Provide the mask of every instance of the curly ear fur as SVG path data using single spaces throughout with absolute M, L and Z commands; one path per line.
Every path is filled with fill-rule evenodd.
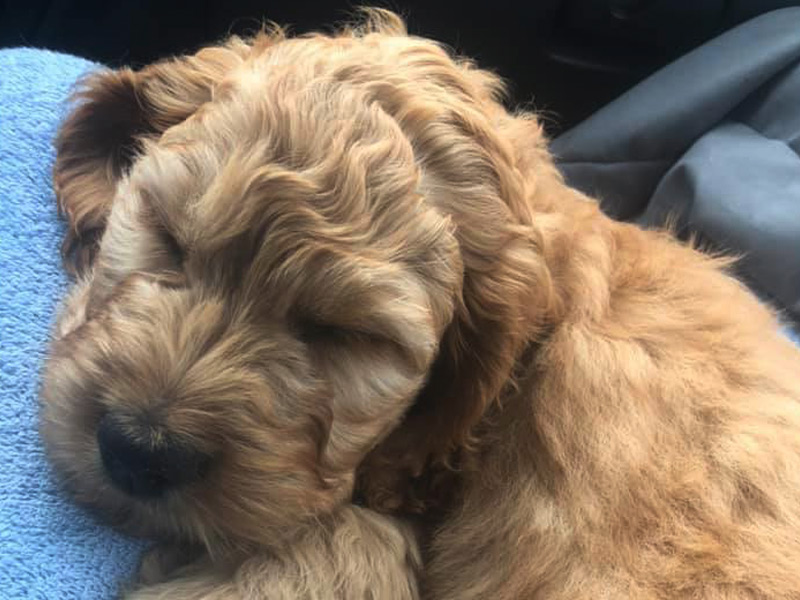
M 532 195 L 548 194 L 548 178 L 561 181 L 547 154 L 544 136 L 535 120 L 526 115 L 509 116 L 497 101 L 503 87 L 498 79 L 466 61 L 454 62 L 442 48 L 429 44 L 421 48 L 417 39 L 405 38 L 413 50 L 399 55 L 407 82 L 388 75 L 373 87 L 374 97 L 394 116 L 411 140 L 424 173 L 420 188 L 431 203 L 452 219 L 463 262 L 463 283 L 454 318 L 441 342 L 438 357 L 428 381 L 402 425 L 369 456 L 360 469 L 360 489 L 369 505 L 388 510 L 403 508 L 417 513 L 433 507 L 439 495 L 431 487 L 453 491 L 445 476 L 471 446 L 474 430 L 513 379 L 514 365 L 535 334 L 537 328 L 555 308 L 556 300 L 546 258 L 545 237 L 534 222 Z M 355 66 L 348 75 L 358 79 Z M 477 213 L 485 217 L 480 222 L 474 218 Z
M 216 86 L 251 50 L 251 44 L 263 44 L 279 37 L 279 33 L 273 36 L 262 35 L 249 43 L 233 37 L 225 46 L 204 49 L 192 56 L 162 61 L 136 72 L 126 68 L 115 71 L 103 70 L 91 73 L 79 82 L 72 98 L 74 106 L 62 125 L 55 141 L 56 155 L 53 177 L 59 209 L 68 221 L 68 229 L 62 248 L 65 266 L 71 272 L 78 273 L 90 266 L 120 179 L 124 176 L 138 152 L 139 139 L 160 135 L 170 127 L 188 118 L 204 103 L 210 100 Z

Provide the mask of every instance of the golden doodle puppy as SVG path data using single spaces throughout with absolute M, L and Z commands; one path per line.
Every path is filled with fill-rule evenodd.
M 561 182 L 534 115 L 505 111 L 498 79 L 426 40 L 408 36 L 398 16 L 372 10 L 361 27 L 288 39 L 278 29 L 141 69 L 99 72 L 86 79 L 56 142 L 55 190 L 70 227 L 64 250 L 78 280 L 61 314 L 44 377 L 42 430 L 50 458 L 76 498 L 125 529 L 162 542 L 145 559 L 131 598 L 198 599 L 676 599 L 800 599 L 800 353 L 780 335 L 774 315 L 725 271 L 726 264 L 656 233 L 611 221 L 588 199 Z

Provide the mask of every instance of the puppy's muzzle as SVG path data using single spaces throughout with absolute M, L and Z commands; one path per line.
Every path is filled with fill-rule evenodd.
M 210 457 L 194 449 L 185 441 L 145 424 L 107 413 L 100 421 L 97 431 L 97 442 L 104 467 L 113 485 L 130 496 L 144 499 L 160 497 L 170 490 L 199 480 L 206 474 L 210 463 Z

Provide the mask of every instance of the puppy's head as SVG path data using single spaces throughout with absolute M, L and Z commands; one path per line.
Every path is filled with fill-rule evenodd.
M 520 313 L 528 241 L 510 221 L 497 187 L 516 184 L 499 180 L 485 140 L 474 142 L 489 121 L 468 126 L 489 94 L 479 73 L 454 64 L 437 46 L 403 36 L 397 21 L 383 15 L 372 33 L 288 40 L 269 36 L 246 45 L 236 41 L 197 77 L 197 63 L 167 63 L 127 78 L 124 91 L 103 89 L 120 83 L 119 75 L 98 80 L 62 132 L 57 178 L 62 184 L 61 205 L 97 209 L 103 228 L 96 257 L 66 302 L 43 381 L 43 434 L 52 460 L 77 498 L 132 531 L 214 544 L 227 541 L 269 543 L 284 539 L 298 525 L 350 498 L 356 466 L 393 430 L 424 388 L 466 408 L 451 410 L 455 427 L 434 421 L 445 444 L 458 438 L 483 395 L 491 394 L 512 364 L 517 338 L 509 333 Z M 100 145 L 80 144 L 104 132 L 93 130 L 91 115 L 105 114 L 124 95 L 135 100 L 137 130 Z M 463 348 L 467 330 L 497 321 L 482 348 Z M 104 161 L 129 161 L 95 173 L 90 170 L 98 147 L 115 146 Z M 432 67 L 441 81 L 420 82 L 417 70 Z M 470 370 L 461 383 L 452 382 L 455 364 Z M 458 223 L 462 201 L 475 215 Z M 431 101 L 425 85 L 453 104 Z M 95 178 L 83 196 L 80 182 Z

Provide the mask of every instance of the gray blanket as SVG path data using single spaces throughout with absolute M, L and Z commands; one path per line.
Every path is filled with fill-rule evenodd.
M 768 13 L 730 31 L 666 67 L 552 143 L 552 148 L 569 183 L 601 200 L 602 208 L 614 217 L 648 226 L 663 226 L 668 219 L 674 222 L 682 236 L 695 235 L 706 245 L 742 256 L 738 272 L 763 298 L 785 312 L 787 320 L 800 324 L 800 93 L 800 8 L 791 8 Z

